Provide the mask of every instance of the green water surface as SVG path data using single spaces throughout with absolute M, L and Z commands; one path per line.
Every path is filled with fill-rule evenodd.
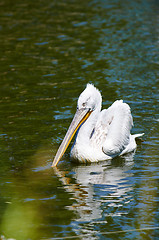
M 35 1 L 27 0 L 0 0 L 0 7 L 0 235 L 2 239 L 30 240 L 49 239 L 102 239 L 115 240 L 122 239 L 157 240 L 159 233 L 158 189 L 159 168 L 159 70 L 159 2 L 154 0 L 88 0 L 84 1 L 70 0 L 39 0 Z M 97 164 L 87 165 L 76 165 L 70 162 L 68 150 L 59 164 L 57 169 L 53 170 L 51 164 L 60 143 L 64 136 L 75 111 L 78 96 L 83 90 L 88 82 L 92 83 L 101 91 L 103 98 L 103 108 L 107 108 L 117 99 L 122 99 L 130 105 L 134 121 L 133 133 L 144 133 L 143 142 L 139 142 L 136 153 L 128 156 Z

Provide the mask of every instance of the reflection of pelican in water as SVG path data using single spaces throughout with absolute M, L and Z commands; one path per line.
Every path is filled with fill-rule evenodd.
M 71 206 L 67 206 L 69 210 L 73 210 L 77 213 L 79 217 L 78 222 L 89 221 L 92 225 L 96 220 L 103 219 L 106 223 L 106 216 L 116 216 L 128 214 L 123 212 L 123 208 L 119 209 L 119 207 L 126 206 L 133 200 L 133 196 L 131 195 L 132 185 L 131 178 L 133 173 L 130 171 L 134 163 L 133 159 L 134 153 L 133 151 L 132 153 L 121 158 L 98 163 L 99 164 L 83 165 L 78 165 L 73 167 L 69 175 L 67 170 L 62 170 L 58 168 L 54 168 L 54 170 L 66 191 L 70 193 L 71 199 L 73 198 L 75 201 Z
M 133 151 L 136 147 L 135 138 L 143 135 L 141 134 L 131 135 L 130 133 L 133 123 L 130 107 L 125 103 L 121 100 L 115 101 L 107 110 L 105 109 L 101 111 L 101 107 L 102 99 L 100 92 L 91 84 L 87 84 L 86 88 L 79 97 L 77 105 L 77 111 L 67 132 L 64 139 L 59 148 L 56 155 L 54 160 L 52 166 L 56 166 L 66 150 L 76 131 L 78 130 L 76 138 L 73 146 L 71 152 L 71 157 L 76 160 L 80 162 L 98 162 L 98 161 L 110 159 L 116 156 L 121 155 Z

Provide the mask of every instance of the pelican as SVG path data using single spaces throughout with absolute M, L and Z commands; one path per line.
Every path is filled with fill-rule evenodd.
M 77 106 L 77 110 L 66 134 L 57 152 L 52 164 L 52 167 L 55 167 L 64 154 L 74 135 L 76 132 L 76 137 L 73 145 L 71 149 L 71 158 L 82 163 L 91 162 L 96 162 L 104 160 L 111 159 L 117 156 L 125 154 L 131 152 L 136 149 L 136 143 L 135 138 L 144 135 L 140 134 L 131 135 L 130 131 L 133 125 L 133 121 L 130 108 L 128 104 L 123 102 L 123 100 L 117 100 L 107 109 L 101 110 L 102 101 L 102 97 L 100 91 L 92 84 L 87 84 L 86 88 L 80 95 L 78 99 Z

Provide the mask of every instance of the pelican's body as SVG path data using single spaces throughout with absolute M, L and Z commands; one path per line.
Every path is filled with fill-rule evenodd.
M 113 158 L 113 157 L 127 153 L 133 151 L 136 147 L 135 138 L 144 135 L 142 134 L 131 135 L 130 131 L 133 125 L 132 117 L 129 105 L 120 100 L 115 101 L 108 109 L 101 110 L 102 98 L 100 93 L 98 89 L 91 84 L 87 84 L 86 88 L 79 97 L 77 105 L 77 111 L 71 124 L 62 143 L 59 148 L 54 160 L 52 166 L 56 166 L 58 162 L 64 153 L 72 138 L 77 130 L 76 138 L 71 150 L 71 158 L 77 161 L 82 162 L 96 162 Z

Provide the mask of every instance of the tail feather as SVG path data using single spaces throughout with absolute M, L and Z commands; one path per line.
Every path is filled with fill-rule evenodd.
M 139 134 L 134 134 L 133 137 L 136 138 L 137 138 L 141 137 L 145 134 L 143 133 Z

